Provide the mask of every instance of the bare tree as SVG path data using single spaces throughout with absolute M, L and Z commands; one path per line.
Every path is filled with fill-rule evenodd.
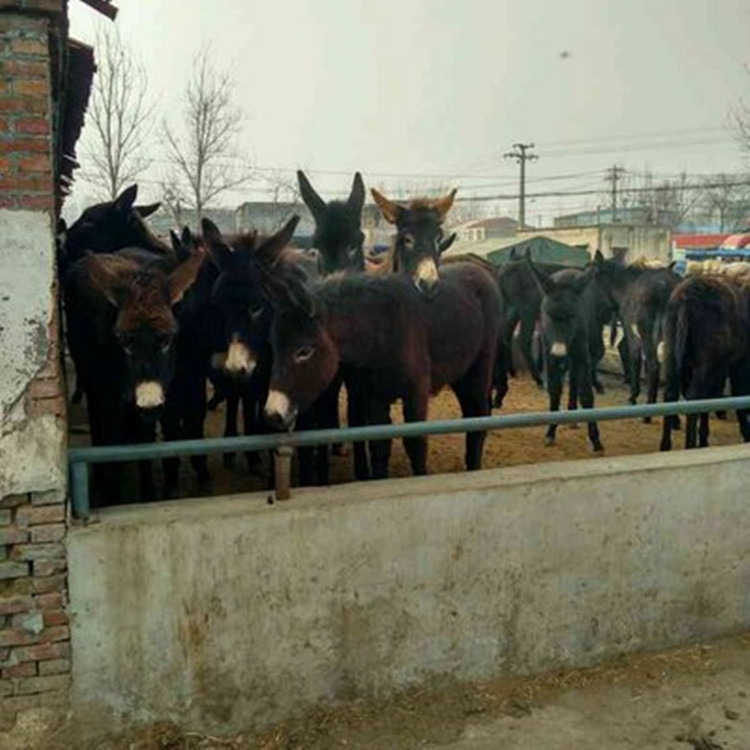
M 164 122 L 164 134 L 172 170 L 165 179 L 171 187 L 173 201 L 191 209 L 200 217 L 207 206 L 225 192 L 249 182 L 253 177 L 239 157 L 236 144 L 242 129 L 243 111 L 233 102 L 234 82 L 229 73 L 216 70 L 211 64 L 208 50 L 204 49 L 194 59 L 192 76 L 186 87 L 182 127 L 178 129 Z
M 625 192 L 623 203 L 631 208 L 640 209 L 645 221 L 661 226 L 674 229 L 684 222 L 693 211 L 701 204 L 701 188 L 683 172 L 677 178 L 669 179 L 655 180 L 651 172 L 647 172 L 639 179 L 631 179 L 627 185 L 629 192 Z
M 739 175 L 718 174 L 705 179 L 701 193 L 703 207 L 709 214 L 711 218 L 717 221 L 720 231 L 732 231 L 746 227 L 750 216 L 750 191 L 746 177 Z
M 84 152 L 89 163 L 83 174 L 107 199 L 114 199 L 127 184 L 131 183 L 151 165 L 143 152 L 150 131 L 154 105 L 148 95 L 148 80 L 144 69 L 124 44 L 115 25 L 98 26 L 96 35 L 97 67 L 88 115 L 89 131 Z
M 266 175 L 264 179 L 268 186 L 272 202 L 276 204 L 285 203 L 299 203 L 301 199 L 300 189 L 296 175 L 280 170 L 274 170 Z

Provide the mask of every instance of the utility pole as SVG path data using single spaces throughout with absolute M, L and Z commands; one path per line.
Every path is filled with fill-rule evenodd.
M 615 165 L 608 169 L 606 178 L 611 184 L 611 201 L 612 223 L 616 223 L 617 219 L 617 186 L 619 178 L 627 171 L 622 167 Z
M 525 176 L 526 162 L 536 160 L 540 157 L 533 153 L 528 153 L 529 150 L 534 148 L 534 144 L 514 143 L 513 150 L 504 154 L 504 158 L 511 158 L 516 160 L 520 165 L 519 209 L 519 219 L 521 230 L 525 224 Z

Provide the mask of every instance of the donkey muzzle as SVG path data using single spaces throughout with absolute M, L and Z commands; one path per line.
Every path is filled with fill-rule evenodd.
M 292 405 L 287 395 L 280 391 L 273 389 L 269 391 L 264 410 L 264 416 L 269 425 L 278 430 L 292 430 L 294 426 L 298 412 L 297 408 Z

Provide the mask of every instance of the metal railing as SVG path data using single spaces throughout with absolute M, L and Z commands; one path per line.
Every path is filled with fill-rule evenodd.
M 462 419 L 444 420 L 259 435 L 129 445 L 70 448 L 68 454 L 73 512 L 76 518 L 85 519 L 90 515 L 89 490 L 89 468 L 90 464 L 118 462 L 241 451 L 273 450 L 277 452 L 276 469 L 277 499 L 287 499 L 289 495 L 290 456 L 292 448 L 385 439 L 499 430 L 594 421 L 605 421 L 750 409 L 750 396 L 739 397 L 550 412 L 533 412 Z

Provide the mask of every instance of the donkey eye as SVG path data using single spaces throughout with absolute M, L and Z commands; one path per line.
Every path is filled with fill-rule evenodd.
M 414 237 L 410 234 L 405 234 L 402 238 L 402 243 L 405 248 L 409 250 L 413 249 L 415 245 Z
M 309 359 L 315 353 L 315 348 L 311 346 L 306 346 L 298 349 L 294 354 L 294 358 L 296 362 L 301 362 Z

